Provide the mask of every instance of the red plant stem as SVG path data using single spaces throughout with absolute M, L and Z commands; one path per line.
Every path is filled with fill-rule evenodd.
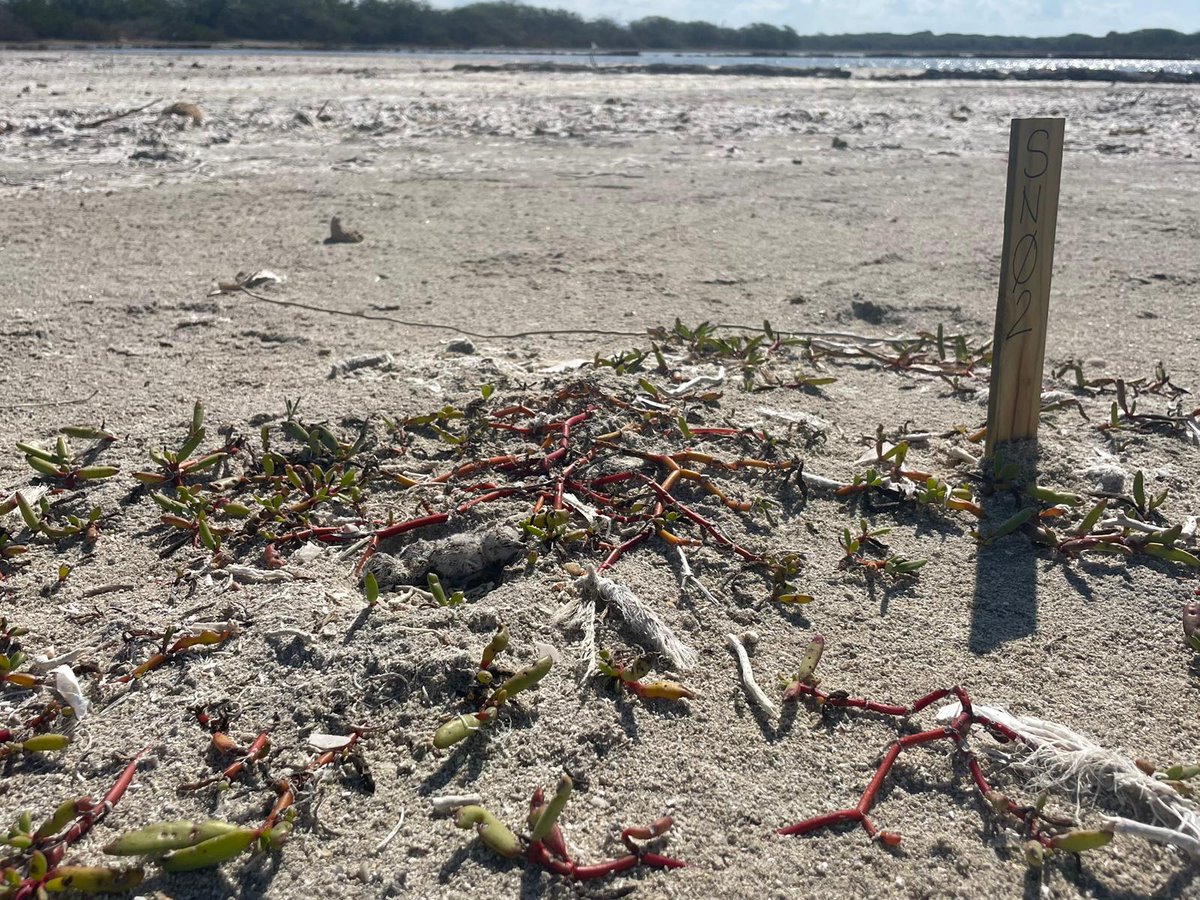
M 656 482 L 642 475 L 645 482 L 650 486 L 663 502 L 671 504 L 687 518 L 704 529 L 719 543 L 728 547 L 748 562 L 759 563 L 764 561 L 764 557 L 742 547 L 726 536 L 712 523 L 700 514 L 672 496 L 669 492 Z
M 310 761 L 302 772 L 293 777 L 298 785 L 305 783 L 321 768 L 330 765 L 356 745 L 362 737 L 362 731 L 354 731 L 343 746 L 320 753 Z M 283 778 L 276 785 L 278 796 L 271 810 L 259 829 L 260 834 L 273 827 L 281 815 L 295 803 L 297 793 L 291 779 Z
M 746 428 L 741 429 L 729 427 L 690 427 L 689 430 L 693 436 L 750 436 L 760 440 L 765 440 L 767 436 L 764 432 Z
M 975 724 L 979 724 L 999 739 L 1021 743 L 1028 745 L 1027 739 L 1006 726 L 992 720 L 975 712 L 973 718 Z
M 875 825 L 868 826 L 868 819 L 858 808 L 852 809 L 842 809 L 809 818 L 785 828 L 780 828 L 776 834 L 810 834 L 824 828 L 828 828 L 842 824 L 861 824 L 871 836 L 875 835 Z
M 974 754 L 968 752 L 967 765 L 974 781 L 981 794 L 986 795 L 992 793 L 992 788 L 983 773 L 977 759 Z
M 970 719 L 974 716 L 971 699 L 965 690 L 958 685 L 947 689 L 938 689 L 929 693 L 912 704 L 911 710 L 914 714 L 929 706 L 933 703 L 952 695 L 958 699 L 962 708 L 962 713 Z
M 200 726 L 214 733 L 228 726 L 228 720 L 211 714 L 202 706 L 194 707 L 193 711 L 197 721 Z
M 591 489 L 590 484 L 574 480 L 565 481 L 566 487 L 602 506 L 615 510 L 622 508 L 618 500 L 608 495 L 599 493 Z M 645 522 L 645 515 L 624 515 L 615 512 L 606 514 L 607 517 L 619 522 Z
M 280 815 L 293 805 L 295 801 L 295 793 L 289 781 L 285 778 L 277 783 L 278 797 L 260 829 L 264 831 L 274 826 Z
M 632 869 L 638 865 L 638 856 L 628 855 L 617 859 L 594 864 L 573 866 L 568 874 L 577 881 L 584 881 L 593 880 Z
M 577 416 L 565 422 L 555 422 L 526 426 L 519 426 L 509 423 L 494 421 L 487 423 L 491 428 L 519 433 L 528 436 L 557 430 L 561 431 L 566 423 L 576 424 Z M 509 412 L 516 412 L 515 408 L 493 414 L 493 419 L 502 414 Z M 531 416 L 536 415 L 533 411 L 523 407 L 524 414 Z M 590 415 L 591 408 L 585 414 L 581 413 L 585 419 Z
M 650 840 L 663 834 L 674 824 L 671 816 L 663 816 L 648 826 L 638 827 L 627 827 L 621 833 L 621 839 L 630 852 L 636 854 L 640 852 L 638 847 L 633 843 L 633 839 L 644 840 Z
M 655 853 L 630 854 L 619 858 L 598 863 L 585 865 L 555 859 L 541 841 L 531 844 L 526 853 L 528 859 L 551 872 L 579 881 L 594 880 L 642 866 L 653 868 L 669 869 L 685 867 L 686 863 L 676 859 Z
M 611 497 L 597 492 L 581 482 L 569 479 L 565 481 L 566 487 L 579 494 L 597 503 L 607 506 L 614 506 L 615 502 Z
M 784 694 L 784 700 L 794 700 L 801 696 L 811 696 L 819 703 L 838 708 L 858 708 L 890 716 L 901 717 L 914 714 L 924 709 L 933 703 L 952 695 L 956 696 L 968 711 L 970 707 L 970 698 L 962 688 L 958 687 L 939 689 L 920 697 L 909 706 L 883 703 L 864 698 L 853 697 L 838 693 L 831 693 L 813 685 L 803 682 L 793 682 Z
M 533 426 L 520 426 L 505 422 L 493 421 L 487 423 L 489 428 L 506 431 L 528 436 L 535 434 L 539 429 Z
M 867 814 L 875 802 L 885 779 L 904 748 L 900 741 L 894 741 L 889 747 L 855 807 L 865 823 Z M 932 733 L 923 732 L 915 737 L 921 737 L 923 741 L 942 739 L 947 736 L 942 728 Z
M 305 488 L 311 494 L 308 498 L 291 504 L 285 507 L 285 511 L 290 514 L 300 514 L 308 511 L 324 501 L 316 496 L 312 494 L 312 488 Z M 340 496 L 342 492 L 339 488 L 327 488 L 328 498 L 335 498 Z
M 88 834 L 94 825 L 105 817 L 124 795 L 136 774 L 138 764 L 143 755 L 149 751 L 150 747 L 146 746 L 135 755 L 100 802 L 84 812 L 58 840 L 53 846 L 44 851 L 49 869 L 53 870 L 59 863 L 68 848 Z
M 498 489 L 499 487 L 495 482 L 480 482 L 479 483 L 461 487 L 461 490 L 465 493 L 479 493 Z
M 847 568 L 851 565 L 856 565 L 864 569 L 868 570 L 868 574 L 873 576 L 884 570 L 887 564 L 887 559 L 872 559 L 854 554 L 845 557 L 838 568 Z
M 361 739 L 363 732 L 359 731 L 353 731 L 346 744 L 340 747 L 324 751 L 312 760 L 306 767 L 305 772 L 312 773 L 325 766 L 332 764 L 335 760 L 355 746 Z
M 232 629 L 219 632 L 204 631 L 201 635 L 189 636 L 179 639 L 169 648 L 155 654 L 131 672 L 114 679 L 114 683 L 127 683 L 134 681 L 155 670 L 182 652 L 195 646 L 218 646 L 224 643 L 236 634 Z M 215 634 L 217 639 L 210 641 L 202 639 Z
M 269 732 L 262 732 L 255 739 L 244 756 L 227 767 L 215 781 L 225 780 L 230 781 L 242 772 L 249 763 L 254 762 L 262 758 L 269 748 Z
M 533 410 L 522 404 L 517 404 L 503 408 L 492 413 L 492 418 L 496 419 L 504 417 L 519 415 L 530 417 L 537 415 Z
M 567 454 L 569 446 L 570 436 L 572 427 L 581 423 L 591 417 L 594 411 L 593 406 L 565 420 L 561 425 L 561 436 L 559 448 L 543 458 L 541 465 L 543 469 L 548 471 L 557 461 Z
M 393 524 L 377 530 L 372 537 L 382 540 L 397 536 L 412 530 L 446 523 L 450 517 L 450 512 L 442 512 Z
M 972 725 L 979 725 L 1000 739 L 1028 744 L 1027 740 L 1006 726 L 974 712 L 969 694 L 960 686 L 933 690 L 907 706 L 889 704 L 827 692 L 807 682 L 793 682 L 785 694 L 785 700 L 809 695 L 819 703 L 841 708 L 860 708 L 897 717 L 912 715 L 949 696 L 957 697 L 962 710 L 947 725 L 903 737 L 892 742 L 855 807 L 824 814 L 801 821 L 778 831 L 781 835 L 803 835 L 831 826 L 856 823 L 861 825 L 871 838 L 877 838 L 890 847 L 899 844 L 901 836 L 892 832 L 879 832 L 868 816 L 891 769 L 903 750 L 942 740 L 953 741 L 960 757 L 966 764 L 976 787 L 985 799 L 995 803 L 997 797 L 981 768 L 977 758 L 967 743 L 967 736 Z M 1039 831 L 1035 820 L 1041 813 L 1032 807 L 1022 807 L 1004 797 L 1003 804 L 1007 811 L 1025 822 L 1031 836 L 1045 846 L 1052 846 L 1052 839 Z
M 37 729 L 50 724 L 58 717 L 62 710 L 62 708 L 58 701 L 51 701 L 42 711 L 24 722 L 23 727 L 30 730 Z
M 541 842 L 552 856 L 567 863 L 573 862 L 559 823 L 555 822 Z M 539 786 L 534 792 L 530 801 L 529 823 L 531 828 L 535 826 L 537 820 L 547 807 L 544 796 L 544 790 Z
M 635 479 L 639 477 L 639 473 L 631 470 L 598 477 L 592 480 L 590 484 L 594 486 L 605 486 L 609 484 L 622 482 Z
M 861 823 L 865 818 L 863 813 L 857 808 L 848 808 L 819 815 L 778 830 L 777 833 L 781 835 L 805 835 L 824 828 L 840 825 Z
M 968 769 L 979 792 L 986 799 L 991 800 L 997 796 L 984 774 L 976 756 L 967 746 L 964 734 L 957 736 L 959 753 L 965 759 Z M 1021 807 L 1010 799 L 1004 797 L 1004 804 L 1008 812 L 1014 816 L 1025 821 L 1031 836 L 1044 846 L 1049 847 L 1053 846 L 1051 837 L 1040 832 L 1036 825 L 1035 818 L 1040 815 L 1040 811 L 1032 807 Z M 973 716 L 974 724 L 979 724 L 991 729 L 1003 727 L 983 717 Z M 1028 742 L 1014 734 L 1015 739 L 1024 743 Z
M 503 455 L 466 463 L 442 475 L 431 479 L 431 483 L 440 484 L 487 469 L 497 469 L 504 470 L 516 468 L 530 461 L 513 455 Z
M 455 513 L 459 514 L 477 505 L 489 502 L 519 493 L 523 493 L 537 488 L 522 487 L 514 487 L 497 489 L 470 500 L 462 504 L 456 508 Z
M 654 531 L 654 525 L 649 525 L 633 537 L 614 548 L 603 562 L 595 569 L 598 573 L 606 570 L 616 563 L 619 558 L 630 549 L 648 538 Z
M 433 513 L 425 516 L 393 524 L 376 530 L 372 535 L 376 542 L 388 539 L 413 530 L 443 524 L 449 521 L 451 515 L 462 513 L 474 506 L 518 493 L 526 492 L 536 488 L 521 486 L 497 489 L 469 500 L 455 508 L 452 512 L 448 511 Z
M 1111 544 L 1121 546 L 1127 546 L 1124 536 L 1118 533 L 1108 534 L 1090 535 L 1064 540 L 1057 547 L 1058 551 L 1067 556 L 1076 556 L 1082 552 L 1093 548 L 1101 544 Z
M 915 734 L 906 736 L 895 741 L 888 750 L 876 773 L 862 795 L 857 807 L 865 815 L 874 804 L 888 772 L 902 751 L 908 748 L 954 737 L 956 733 L 953 727 L 940 727 Z
M 811 818 L 778 830 L 780 835 L 801 835 L 834 825 L 854 823 L 860 823 L 870 838 L 889 834 L 888 843 L 898 842 L 891 838 L 890 833 L 880 833 L 871 821 L 868 815 L 888 774 L 902 751 L 910 747 L 922 745 L 939 740 L 952 739 L 959 735 L 953 724 L 897 739 L 889 747 L 871 780 L 853 809 L 845 809 Z M 955 721 L 966 717 L 965 727 L 970 725 L 969 715 L 963 712 Z
M 591 462 L 594 458 L 596 450 L 592 449 L 575 460 L 564 469 L 557 481 L 554 498 L 554 510 L 562 509 L 564 488 L 569 478 L 580 465 L 585 465 Z
M 367 547 L 355 567 L 353 573 L 356 578 L 360 576 L 368 560 L 378 551 L 379 543 L 378 537 L 372 536 L 369 541 Z

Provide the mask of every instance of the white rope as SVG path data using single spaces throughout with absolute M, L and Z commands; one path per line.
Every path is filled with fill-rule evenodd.
M 1129 759 L 1100 746 L 1090 739 L 1061 724 L 1032 717 L 1016 717 L 1001 709 L 974 704 L 975 712 L 1015 732 L 1029 745 L 1026 752 L 996 754 L 1031 774 L 1033 788 L 1070 789 L 1078 810 L 1087 798 L 1094 802 L 1104 798 L 1138 818 L 1108 817 L 1104 822 L 1116 832 L 1167 843 L 1186 851 L 1200 865 L 1200 809 L 1168 785 L 1144 773 Z M 938 710 L 938 721 L 952 720 L 962 709 L 957 702 Z
M 624 621 L 630 632 L 639 642 L 660 653 L 679 671 L 688 671 L 697 663 L 696 652 L 683 644 L 651 608 L 627 587 L 615 581 L 597 575 L 594 569 L 589 567 L 586 574 L 575 581 L 575 588 L 581 597 L 603 600 L 608 608 Z

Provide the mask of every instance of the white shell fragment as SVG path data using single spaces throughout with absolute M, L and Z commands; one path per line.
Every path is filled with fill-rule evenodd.
M 74 711 L 75 717 L 79 720 L 83 720 L 88 713 L 89 703 L 83 692 L 78 680 L 70 667 L 64 664 L 51 671 L 55 678 L 55 690 Z
M 718 388 L 723 385 L 726 379 L 726 368 L 719 365 L 714 375 L 701 374 L 677 385 L 662 388 L 661 393 L 674 399 L 682 397 L 693 391 Z
M 482 804 L 482 797 L 477 794 L 463 794 L 461 795 L 448 795 L 432 798 L 431 803 L 432 809 L 435 814 L 444 814 L 452 812 L 464 806 Z
M 352 739 L 351 736 L 334 735 L 322 733 L 311 733 L 307 739 L 310 746 L 316 750 L 322 752 L 333 750 L 338 750 L 348 746 Z

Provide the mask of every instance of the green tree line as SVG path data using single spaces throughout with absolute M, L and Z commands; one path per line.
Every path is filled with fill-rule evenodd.
M 1189 35 L 1161 28 L 1099 37 L 1081 34 L 1049 38 L 920 33 L 913 34 L 801 35 L 792 28 L 759 23 L 731 29 L 700 21 L 683 22 L 653 15 L 623 25 L 606 18 L 586 19 L 571 12 L 507 2 L 483 2 L 452 9 L 435 9 L 420 0 L 0 0 L 0 42 L 47 41 L 207 43 L 246 40 L 337 46 L 353 45 L 458 48 L 588 49 L 593 44 L 604 50 L 702 50 L 748 52 L 916 54 L 983 54 L 1121 56 L 1179 58 L 1200 57 L 1200 32 Z

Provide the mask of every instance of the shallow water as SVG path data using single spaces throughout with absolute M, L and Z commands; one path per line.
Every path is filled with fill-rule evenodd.
M 876 56 L 854 55 L 810 56 L 750 56 L 714 53 L 644 52 L 630 55 L 596 55 L 596 65 L 627 64 L 631 59 L 644 64 L 663 63 L 704 65 L 747 64 L 773 65 L 790 68 L 829 67 L 856 69 L 919 69 L 1016 72 L 1037 69 L 1056 70 L 1078 68 L 1109 71 L 1191 73 L 1200 73 L 1200 59 L 1172 60 L 1132 58 L 1103 59 L 1093 58 L 1040 58 L 925 56 Z M 127 54 L 274 56 L 274 55 L 339 56 L 350 54 L 366 56 L 429 56 L 445 60 L 484 61 L 492 62 L 590 60 L 592 56 L 585 52 L 427 51 L 375 50 L 312 50 L 245 48 L 232 49 L 210 48 L 166 49 L 120 48 L 108 52 Z

